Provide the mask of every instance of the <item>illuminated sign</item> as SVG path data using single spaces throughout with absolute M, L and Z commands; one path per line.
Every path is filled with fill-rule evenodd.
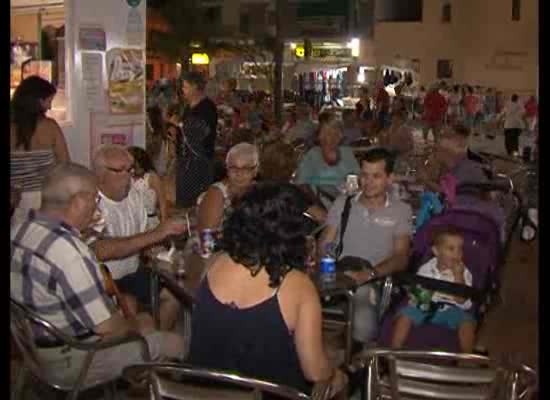
M 296 57 L 303 58 L 305 55 L 305 50 L 303 46 L 297 46 L 295 49 L 295 53 Z
M 197 65 L 205 65 L 209 64 L 209 56 L 205 53 L 193 53 L 191 58 L 192 64 Z

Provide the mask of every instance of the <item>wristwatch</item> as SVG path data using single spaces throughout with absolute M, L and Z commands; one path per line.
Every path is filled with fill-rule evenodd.
M 378 278 L 380 276 L 375 268 L 372 268 L 368 270 L 369 276 L 369 280 L 373 280 Z

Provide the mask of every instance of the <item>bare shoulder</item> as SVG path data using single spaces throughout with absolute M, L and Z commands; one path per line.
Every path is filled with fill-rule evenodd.
M 206 192 L 202 201 L 202 202 L 206 202 L 209 204 L 216 202 L 223 203 L 224 199 L 224 196 L 222 190 L 218 187 L 214 185 L 211 185 Z
M 290 293 L 299 297 L 300 299 L 305 300 L 311 297 L 318 297 L 317 290 L 315 286 L 309 276 L 303 272 L 294 269 L 287 273 L 283 284 L 283 288 L 285 292 Z
M 53 119 L 48 117 L 44 117 L 46 118 L 43 118 L 38 121 L 37 128 L 39 128 L 51 130 L 60 131 L 61 129 L 58 123 Z

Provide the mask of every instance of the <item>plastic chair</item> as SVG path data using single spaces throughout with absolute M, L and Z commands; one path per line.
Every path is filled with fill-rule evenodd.
M 79 392 L 104 385 L 105 399 L 116 399 L 116 390 L 115 383 L 119 376 L 106 380 L 100 380 L 86 383 L 87 374 L 96 352 L 102 350 L 133 342 L 141 343 L 143 357 L 146 362 L 151 360 L 148 346 L 145 338 L 140 335 L 132 334 L 122 337 L 107 339 L 92 343 L 83 343 L 64 333 L 22 304 L 10 298 L 10 329 L 16 344 L 22 355 L 23 365 L 18 374 L 17 380 L 12 395 L 12 399 L 17 400 L 22 398 L 26 375 L 29 373 L 48 387 L 68 393 L 66 398 L 72 400 L 78 399 Z M 88 352 L 79 372 L 77 380 L 72 384 L 52 378 L 48 370 L 48 364 L 41 361 L 34 339 L 33 325 L 47 333 L 68 347 Z
M 329 383 L 317 383 L 314 387 L 312 396 L 307 395 L 293 388 L 257 379 L 245 377 L 238 374 L 225 371 L 199 368 L 186 365 L 167 363 L 143 363 L 126 367 L 123 372 L 123 377 L 131 382 L 137 377 L 142 377 L 144 373 L 147 374 L 148 380 L 150 399 L 155 400 L 167 399 L 180 400 L 222 399 L 227 400 L 245 399 L 255 400 L 263 398 L 263 394 L 282 399 L 297 400 L 306 400 L 310 399 L 319 400 L 328 399 L 330 388 Z
M 480 355 L 437 352 L 430 352 L 381 349 L 373 349 L 364 352 L 357 357 L 352 366 L 357 369 L 366 367 L 365 394 L 369 400 L 388 399 L 394 400 L 427 399 L 450 400 L 490 400 L 494 399 L 511 400 L 530 400 L 537 389 L 537 373 L 526 365 L 504 361 L 497 361 Z

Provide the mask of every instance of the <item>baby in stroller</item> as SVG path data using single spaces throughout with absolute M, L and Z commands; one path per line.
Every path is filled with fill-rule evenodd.
M 401 348 L 406 341 L 412 326 L 427 323 L 445 326 L 450 329 L 458 331 L 458 337 L 461 351 L 465 353 L 472 353 L 475 343 L 476 322 L 473 314 L 469 312 L 472 306 L 472 302 L 465 298 L 437 291 L 433 292 L 423 289 L 410 290 L 408 304 L 399 311 L 396 317 L 391 342 L 392 348 Z M 417 274 L 424 277 L 463 285 L 472 286 L 472 274 L 464 264 L 463 259 L 463 253 L 464 239 L 462 233 L 456 228 L 452 226 L 443 226 L 434 232 L 432 239 L 432 251 L 435 256 L 420 267 Z

